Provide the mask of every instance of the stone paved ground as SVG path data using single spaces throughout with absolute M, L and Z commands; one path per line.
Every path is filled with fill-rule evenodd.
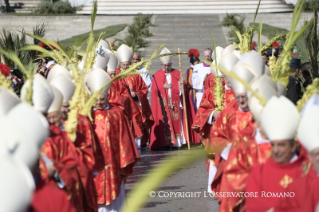
M 177 211 L 190 212 L 197 211 L 195 212 L 218 211 L 219 207 L 216 199 L 208 196 L 205 192 L 207 188 L 207 183 L 208 175 L 206 172 L 205 160 L 200 160 L 192 164 L 183 168 L 179 171 L 172 174 L 161 186 L 157 191 L 156 197 L 152 198 L 149 198 L 145 206 L 139 211 L 144 212 L 162 212 Z M 163 160 L 169 155 L 190 154 L 189 150 L 163 151 L 152 151 L 147 148 L 142 151 L 141 159 L 134 168 L 133 174 L 129 177 L 125 186 L 129 196 L 129 191 L 134 187 L 139 185 L 137 181 L 147 174 L 147 172 L 153 168 L 158 163 Z M 195 199 L 195 194 L 193 193 L 193 198 L 172 197 L 160 198 L 159 195 L 163 196 L 163 192 L 198 192 Z M 197 147 L 191 147 L 191 151 L 197 151 L 202 148 Z

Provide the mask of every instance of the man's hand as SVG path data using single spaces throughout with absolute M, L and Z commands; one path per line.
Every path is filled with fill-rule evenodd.
M 131 95 L 133 98 L 136 97 L 136 93 L 132 91 L 131 90 Z
M 216 120 L 221 111 L 216 111 L 218 110 L 214 111 L 213 118 L 214 116 L 214 120 Z
M 54 166 L 50 166 L 48 167 L 47 168 L 50 178 L 51 177 L 53 176 L 55 172 L 57 172 Z
M 165 83 L 164 85 L 164 89 L 169 89 L 174 85 L 166 83 Z

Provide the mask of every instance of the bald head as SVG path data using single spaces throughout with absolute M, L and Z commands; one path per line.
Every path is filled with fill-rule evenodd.
M 133 64 L 141 61 L 139 54 L 136 52 L 133 53 L 132 62 Z

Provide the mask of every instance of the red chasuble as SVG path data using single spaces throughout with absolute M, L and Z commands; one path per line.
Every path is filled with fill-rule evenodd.
M 311 197 L 312 184 L 316 179 L 318 180 L 319 179 L 317 175 L 309 163 L 309 167 L 304 167 L 306 173 L 307 172 L 308 172 L 306 176 L 300 178 L 289 184 L 285 192 L 293 192 L 295 196 L 294 197 L 290 197 L 280 198 L 277 202 L 274 208 L 275 212 L 287 212 L 285 211 L 294 212 L 298 212 L 311 211 L 309 210 L 305 210 L 304 207 L 305 204 L 311 204 L 306 201 L 312 198 Z M 318 189 L 318 186 L 313 188 Z
M 78 114 L 78 122 L 77 126 L 76 139 L 74 143 L 73 143 L 76 148 L 77 155 L 79 160 L 82 164 L 78 168 L 85 193 L 84 205 L 85 211 L 97 211 L 97 203 L 95 188 L 93 178 L 93 168 L 95 163 L 94 154 L 93 154 L 96 143 L 93 129 L 91 123 L 88 118 L 82 115 Z M 64 135 L 67 136 L 67 134 Z
M 193 124 L 192 129 L 196 132 L 201 136 L 202 142 L 204 145 L 212 139 L 210 136 L 211 135 L 212 125 L 209 125 L 207 122 L 212 112 L 215 110 L 216 106 L 214 103 L 215 98 L 214 93 L 214 89 L 213 87 L 206 89 L 203 95 L 201 103 L 197 113 Z M 230 102 L 234 100 L 234 94 L 233 90 L 226 90 L 224 87 L 224 91 L 223 106 L 226 107 L 230 104 Z
M 75 208 L 73 206 L 68 199 L 68 194 L 64 191 L 53 186 L 49 184 L 45 184 L 41 179 L 40 181 L 36 183 L 36 189 L 33 195 L 33 197 L 31 205 L 28 211 L 29 212 L 76 212 Z
M 206 145 L 205 149 L 208 154 L 215 153 L 214 161 L 211 160 L 217 168 L 217 172 L 215 176 L 214 180 L 212 184 L 212 190 L 215 192 L 219 192 L 220 190 L 222 176 L 226 161 L 222 159 L 220 155 L 222 151 L 229 143 L 234 141 L 239 138 L 247 140 L 254 136 L 255 127 L 254 126 L 254 121 L 252 115 L 249 111 L 245 112 L 238 109 L 237 101 L 233 100 L 219 115 L 214 123 L 212 131 L 210 135 L 211 139 Z
M 124 79 L 118 79 L 112 83 L 110 89 L 108 93 L 108 97 L 109 101 L 112 105 L 117 106 L 123 109 L 124 106 L 124 108 L 125 114 L 128 119 L 130 127 L 131 127 L 133 133 L 134 139 L 143 135 L 143 126 L 142 113 L 141 109 L 131 96 L 129 89 L 123 80 Z
M 84 210 L 83 201 L 83 196 L 84 194 L 80 176 L 79 175 L 78 168 L 81 164 L 78 159 L 75 150 L 75 148 L 71 141 L 65 138 L 60 128 L 52 125 L 50 127 L 50 135 L 45 142 L 42 147 L 40 153 L 44 153 L 53 163 L 54 167 L 65 184 L 64 188 L 68 193 L 71 202 L 78 211 Z M 41 177 L 44 181 L 53 185 L 57 185 L 54 181 L 49 175 L 46 167 L 43 160 L 41 158 L 40 165 Z
M 245 200 L 246 212 L 254 212 L 258 211 L 262 212 L 273 208 L 278 200 L 284 197 L 274 197 L 273 195 L 283 193 L 290 183 L 292 183 L 302 177 L 306 174 L 305 169 L 309 163 L 307 159 L 305 151 L 301 151 L 299 155 L 297 160 L 291 163 L 280 164 L 275 162 L 272 157 L 264 164 L 257 166 L 253 168 L 250 175 L 247 180 L 246 192 L 252 192 L 257 193 L 258 197 L 246 197 Z
M 131 75 L 127 77 L 122 79 L 122 81 L 126 84 L 128 88 L 135 92 L 141 104 L 140 106 L 142 113 L 142 117 L 144 125 L 149 129 L 153 126 L 154 122 L 154 120 L 148 99 L 147 100 L 148 88 L 143 79 L 140 75 L 141 74 L 134 74 L 136 75 Z M 117 74 L 122 70 L 118 69 L 116 70 Z
M 210 73 L 207 77 L 204 83 L 204 89 L 206 90 L 210 88 L 213 88 L 216 83 L 215 84 L 215 79 L 214 75 Z
M 164 89 L 164 85 L 167 81 L 166 78 L 166 74 L 163 69 L 158 71 L 153 75 L 152 85 L 151 100 L 151 107 L 154 118 L 155 123 L 151 129 L 150 143 L 149 148 L 152 149 L 158 149 L 162 147 L 169 146 L 176 144 L 176 137 L 181 136 L 180 98 L 179 95 L 179 85 L 180 73 L 178 70 L 172 69 L 171 73 L 171 82 L 173 86 L 171 88 L 171 100 L 169 99 L 168 92 L 169 89 Z
M 303 205 L 300 205 L 301 210 L 299 211 L 306 212 L 317 212 L 319 207 L 319 190 L 318 192 L 319 184 L 319 177 L 318 177 L 315 172 L 313 178 L 310 183 L 309 181 L 310 186 L 309 186 L 305 189 L 307 193 L 306 198 L 304 197 L 302 198 L 306 201 L 302 202 L 299 202 Z M 304 185 L 299 185 L 302 186 Z
M 94 128 L 99 144 L 97 148 L 97 154 L 95 158 L 96 164 L 95 168 L 98 174 L 94 179 L 98 197 L 97 203 L 107 205 L 117 198 L 120 193 L 121 182 L 126 179 L 132 172 L 133 167 L 139 158 L 139 154 L 135 144 L 134 138 L 130 130 L 128 122 L 124 115 L 124 111 L 117 107 L 112 106 L 107 110 L 97 110 L 93 111 L 94 124 Z
M 226 162 L 224 168 L 222 176 L 221 183 L 220 192 L 232 192 L 240 194 L 240 192 L 245 192 L 247 180 L 253 167 L 265 163 L 267 159 L 271 156 L 271 146 L 270 142 L 259 144 L 257 144 L 255 139 L 253 138 L 246 140 L 239 138 L 234 142 L 233 142 Z M 244 200 L 244 196 L 237 195 L 239 196 L 225 197 L 218 197 L 218 201 L 220 201 L 220 211 L 238 211 L 239 204 Z

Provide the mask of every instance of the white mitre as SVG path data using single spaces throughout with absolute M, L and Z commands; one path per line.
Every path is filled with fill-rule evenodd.
M 108 83 L 111 79 L 109 75 L 103 70 L 98 68 L 93 68 L 88 72 L 86 77 L 85 80 L 85 84 L 89 93 L 89 94 L 93 94 L 96 92 Z M 110 85 L 108 85 L 101 93 L 107 94 L 110 87 Z
M 49 125 L 46 118 L 27 103 L 21 102 L 13 108 L 9 112 L 5 118 L 9 119 L 18 127 L 32 136 L 33 136 L 33 142 L 35 142 L 36 143 L 38 148 L 41 148 L 42 144 L 49 135 Z
M 242 56 L 239 50 L 234 50 L 232 53 L 233 53 L 239 60 Z
M 64 67 L 58 64 L 55 64 L 51 70 L 50 71 L 47 77 L 47 81 L 50 83 L 52 79 L 56 76 L 60 74 L 62 74 L 69 78 L 71 81 L 73 78 L 70 72 Z
M 231 72 L 248 83 L 250 83 L 254 78 L 255 77 L 254 72 L 248 65 L 242 63 L 238 63 L 232 68 Z M 229 77 L 229 81 L 233 90 L 235 94 L 242 93 L 246 93 L 247 91 L 246 87 L 240 82 L 235 79 L 231 77 Z
M 169 56 L 164 56 L 159 58 L 161 62 L 161 64 L 168 64 L 172 63 L 172 57 L 171 55 Z M 162 51 L 161 50 L 160 55 L 167 54 L 171 54 L 171 53 L 165 46 Z
M 230 52 L 230 53 L 225 54 L 223 55 L 218 63 L 218 66 L 222 68 L 228 70 L 226 71 L 231 71 L 234 66 L 236 65 L 239 60 L 234 54 Z
M 277 91 L 279 95 L 287 96 L 286 95 L 287 91 L 285 86 L 279 81 L 277 81 L 276 85 L 277 83 Z
M 54 99 L 50 106 L 49 110 L 48 108 L 48 113 L 59 111 L 60 111 L 62 106 L 63 100 L 63 96 L 61 92 L 56 88 L 52 85 L 51 86 L 51 87 L 53 91 L 54 95 Z
M 107 66 L 107 72 L 112 72 L 116 71 L 118 65 L 118 61 L 114 53 L 110 51 L 108 52 L 110 57 L 109 56 L 109 60 Z
M 63 97 L 63 102 L 65 103 L 70 101 L 73 95 L 76 88 L 73 82 L 68 78 L 61 74 L 57 76 L 49 83 L 56 88 L 62 93 Z
M 233 52 L 235 50 L 236 50 L 234 46 L 231 44 L 229 45 L 225 48 L 224 49 L 222 52 L 222 57 L 227 54 Z
M 131 62 L 132 56 L 133 56 L 133 52 L 132 49 L 127 46 L 128 45 L 122 44 L 117 50 L 115 54 L 119 62 Z
M 15 93 L 8 89 L 4 87 L 0 87 L 0 120 L 16 105 L 21 102 L 19 98 Z
M 278 96 L 276 89 L 276 83 L 269 77 L 267 75 L 263 75 L 263 76 L 254 79 L 250 84 L 251 88 L 262 98 L 267 101 L 273 96 Z M 250 94 L 249 96 L 248 94 L 248 104 L 250 111 L 257 122 L 261 122 L 261 113 L 263 109 L 263 105 L 261 105 L 260 101 L 254 95 Z
M 311 107 L 307 108 L 302 117 L 298 128 L 298 138 L 302 145 L 306 148 L 308 152 L 310 152 L 317 148 L 319 148 L 319 106 L 317 105 L 312 105 Z
M 266 133 L 269 140 L 293 140 L 298 126 L 299 118 L 299 114 L 297 109 L 293 103 L 290 100 L 283 96 L 278 97 L 274 96 L 270 99 L 269 99 L 264 108 L 261 115 L 261 122 L 262 126 Z
M 100 68 L 106 71 L 107 70 L 107 66 L 109 59 L 109 57 L 108 52 L 107 54 L 105 51 L 104 56 L 102 56 L 98 54 L 96 56 L 94 60 L 94 64 L 93 64 L 92 68 Z M 106 55 L 108 56 L 105 56 Z
M 35 74 L 34 76 L 33 83 L 32 100 L 34 108 L 38 111 L 45 112 L 48 110 L 54 98 L 54 95 L 52 90 L 48 82 L 43 76 L 39 74 Z M 26 97 L 28 89 L 29 89 L 30 85 L 30 81 L 27 81 L 23 86 L 21 90 L 21 100 L 24 101 Z
M 49 125 L 45 117 L 28 104 L 22 102 L 16 106 L 9 112 L 5 118 L 1 120 L 0 127 L 0 135 L 1 133 L 0 141 L 1 149 L 7 153 L 12 155 L 12 157 L 17 158 L 24 162 L 29 168 L 31 170 L 38 165 L 38 158 L 40 149 L 42 145 L 46 139 L 49 135 Z
M 218 46 L 215 48 L 216 52 L 217 63 L 220 58 L 221 58 L 223 50 L 224 50 L 222 47 Z M 215 55 L 214 51 L 212 51 L 212 55 L 211 56 L 212 60 L 215 60 Z
M 14 212 L 27 211 L 32 202 L 33 194 L 35 190 L 35 183 L 31 171 L 20 161 L 14 159 L 9 156 L 0 156 L 0 167 L 1 171 L 0 180 L 0 188 L 1 186 L 0 195 L 0 199 L 1 211 Z
M 100 40 L 98 44 L 97 49 L 103 48 L 105 50 L 111 50 L 111 49 L 108 42 L 105 40 Z
M 263 57 L 257 52 L 253 50 L 249 51 L 251 52 L 246 52 L 242 57 L 239 62 L 240 63 L 244 63 L 251 67 L 253 71 L 254 71 L 256 76 L 260 76 L 264 74 L 265 72 L 265 65 Z

